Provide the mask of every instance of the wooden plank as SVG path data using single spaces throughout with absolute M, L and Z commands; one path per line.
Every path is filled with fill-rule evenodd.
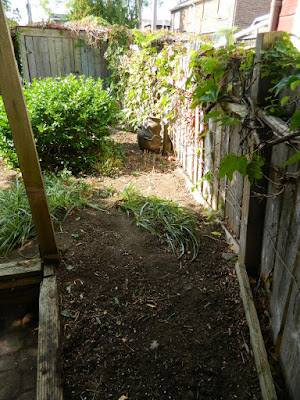
M 199 107 L 198 105 L 195 109 L 195 132 L 194 141 L 195 155 L 194 166 L 194 170 L 193 174 L 194 178 L 193 182 L 195 186 L 198 181 L 198 176 L 199 156 L 199 148 L 198 144 L 199 140 L 198 140 L 200 124 L 199 117 Z
M 36 65 L 37 73 L 37 79 L 40 79 L 45 77 L 44 70 L 42 54 L 42 50 L 41 37 L 34 37 L 33 40 L 33 44 L 35 61 Z
M 71 73 L 75 74 L 75 65 L 74 48 L 73 41 L 70 37 L 68 40 L 69 49 L 70 59 L 70 63 Z
M 220 203 L 222 202 L 220 213 L 223 220 L 227 223 L 226 217 L 226 213 L 227 203 L 226 204 L 227 196 L 227 185 L 228 179 L 226 175 L 225 177 L 220 179 L 220 191 L 219 195 Z M 229 151 L 230 139 L 229 128 L 227 127 L 221 127 L 222 142 L 221 147 L 221 160 Z
M 23 75 L 24 79 L 28 82 L 30 82 L 30 77 L 28 65 L 27 53 L 26 44 L 24 36 L 20 36 L 20 47 L 22 62 Z
M 299 222 L 300 224 L 300 190 L 298 185 L 298 194 L 296 185 L 289 185 L 285 188 L 281 210 L 282 208 L 278 230 L 278 234 L 275 252 L 275 259 L 273 275 L 273 281 L 270 302 L 270 309 L 273 316 L 271 325 L 274 341 L 276 343 L 281 329 L 284 316 L 285 307 L 289 289 L 292 270 L 298 249 L 300 237 Z M 292 173 L 298 170 L 298 164 L 291 164 L 288 168 L 288 172 Z
M 266 283 L 266 281 L 272 272 L 274 267 L 275 253 L 278 231 L 278 229 L 280 218 L 281 207 L 283 195 L 278 195 L 278 196 L 267 199 L 265 221 L 264 227 L 261 263 L 261 273 Z M 281 144 L 272 148 L 272 152 L 270 166 L 270 179 L 267 193 L 269 196 L 273 193 L 278 192 L 278 189 L 273 182 L 274 182 L 278 179 L 278 175 L 275 171 L 281 164 L 287 160 L 288 154 L 288 149 L 285 144 Z
M 65 38 L 62 39 L 63 55 L 63 59 L 64 71 L 65 75 L 69 75 L 71 72 L 71 57 L 69 43 L 69 39 Z
M 74 59 L 74 67 L 75 73 L 76 75 L 80 75 L 82 74 L 81 63 L 81 58 L 79 42 L 80 43 L 78 40 L 73 39 L 73 43 Z
M 220 183 L 219 172 L 220 168 L 221 154 L 222 130 L 220 125 L 216 125 L 215 132 L 214 154 L 214 159 L 213 178 L 214 192 L 212 205 L 214 210 L 217 211 L 219 207 L 219 199 Z
M 102 56 L 101 49 L 97 48 L 95 48 L 94 51 L 94 63 L 95 79 L 96 81 L 99 77 L 102 79 L 103 79 L 102 68 L 102 64 L 103 58 L 100 56 Z
M 205 145 L 204 156 L 204 177 L 207 172 L 212 172 L 213 168 L 213 158 L 214 138 L 213 133 L 211 129 L 209 129 L 209 131 L 205 137 L 205 142 L 204 147 Z M 213 193 L 212 184 L 211 182 L 205 179 L 203 183 L 203 196 L 212 207 L 212 197 Z M 209 127 L 212 128 L 212 126 Z
M 42 278 L 40 273 L 40 275 L 39 276 L 35 275 L 37 276 L 26 277 L 18 279 L 14 279 L 7 281 L 0 281 L 0 290 L 9 289 L 26 286 L 38 284 L 40 283 Z
M 85 45 L 80 48 L 81 60 L 82 74 L 86 76 L 86 78 L 89 74 L 88 65 L 87 50 L 87 46 Z
M 44 77 L 50 77 L 52 76 L 51 71 L 50 60 L 49 53 L 48 40 L 46 37 L 42 37 L 41 40 L 42 55 L 43 73 Z
M 242 204 L 243 186 L 243 182 L 244 180 L 241 174 L 237 172 L 234 172 L 232 181 L 227 185 L 230 189 L 230 205 L 228 204 L 229 208 L 228 219 L 228 224 L 234 234 L 239 237 L 240 230 L 241 208 Z M 229 152 L 239 155 L 240 147 L 240 142 L 241 138 L 240 133 L 240 126 L 232 126 L 230 136 L 231 134 L 230 150 Z M 228 190 L 227 196 L 229 196 L 229 192 Z
M 250 333 L 250 338 L 257 371 L 262 393 L 263 400 L 277 400 L 277 397 L 269 364 L 263 338 L 261 333 L 259 321 L 257 315 L 247 274 L 245 266 L 238 263 L 236 263 L 236 269 L 240 287 L 241 295 L 248 324 Z
M 62 38 L 57 38 L 55 41 L 56 57 L 57 61 L 57 65 L 58 75 L 65 75 L 64 59 L 63 40 Z
M 24 181 L 25 186 L 35 226 L 40 250 L 41 258 L 59 260 L 59 254 L 50 213 L 37 153 L 31 126 L 27 110 L 20 80 L 19 73 L 14 53 L 9 29 L 6 21 L 2 2 L 0 2 L 0 87 L 17 154 Z
M 95 68 L 94 64 L 95 64 L 94 50 L 95 49 L 90 46 L 87 47 L 87 51 L 88 69 L 88 73 L 90 77 L 95 78 Z
M 0 264 L 0 281 L 4 281 L 4 280 L 21 278 L 25 276 L 30 276 L 38 274 L 41 274 L 42 269 L 41 262 L 40 258 L 35 260 L 29 260 L 13 262 L 8 263 Z
M 292 399 L 299 399 L 300 368 L 300 354 L 299 350 L 300 336 L 300 332 L 299 328 L 300 324 L 300 311 L 299 288 L 295 285 L 295 281 L 291 280 L 290 294 L 289 299 L 289 307 L 287 312 L 283 335 L 280 350 L 280 359 L 286 380 L 286 384 Z M 300 282 L 300 247 L 295 264 L 293 274 L 298 283 Z
M 49 57 L 50 63 L 51 76 L 54 77 L 60 76 L 59 75 L 59 73 L 57 63 L 56 47 L 55 44 L 56 39 L 54 38 L 48 38 Z
M 50 38 L 48 37 L 57 38 L 69 38 L 71 34 L 71 36 L 77 36 L 71 30 L 63 29 L 44 28 L 36 27 L 17 27 L 15 31 L 20 32 L 21 35 L 33 37 L 43 37 Z M 81 32 L 80 35 L 85 35 L 85 32 Z
M 57 368 L 57 354 L 59 342 L 59 325 L 58 302 L 56 276 L 51 276 L 44 279 L 41 285 L 39 305 L 39 322 L 38 345 L 37 376 L 37 400 L 46 400 L 50 399 L 61 400 L 63 399 L 63 395 Z
M 29 82 L 32 82 L 34 78 L 35 79 L 38 79 L 38 73 L 37 66 L 35 60 L 35 55 L 33 39 L 32 37 L 25 37 L 26 50 L 27 54 L 27 58 L 29 74 Z

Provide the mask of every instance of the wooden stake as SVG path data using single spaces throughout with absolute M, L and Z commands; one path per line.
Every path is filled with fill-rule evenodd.
M 15 58 L 9 29 L 6 20 L 2 0 L 0 0 L 0 89 L 3 99 L 8 119 L 11 129 L 12 135 L 20 166 L 37 234 L 41 257 L 42 259 L 59 260 L 59 255 L 45 190 L 32 130 L 21 85 L 20 77 Z

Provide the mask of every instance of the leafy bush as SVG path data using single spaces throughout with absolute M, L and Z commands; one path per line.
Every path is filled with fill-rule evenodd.
M 24 92 L 38 152 L 43 169 L 57 169 L 70 168 L 74 172 L 90 170 L 92 164 L 98 153 L 105 136 L 109 136 L 108 125 L 114 124 L 118 108 L 116 102 L 110 95 L 109 90 L 103 90 L 102 82 L 99 78 L 96 82 L 92 79 L 82 76 L 78 78 L 72 75 L 55 79 L 49 78 L 40 81 L 34 80 L 32 84 L 25 87 Z M 0 150 L 3 157 L 7 159 L 16 167 L 17 159 L 14 148 L 11 134 L 2 99 L 0 97 Z

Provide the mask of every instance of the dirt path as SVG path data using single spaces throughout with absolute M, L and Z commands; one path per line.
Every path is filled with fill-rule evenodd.
M 118 132 L 115 136 L 124 146 L 128 159 L 124 173 L 119 178 L 90 179 L 97 187 L 113 185 L 120 193 L 129 182 L 146 194 L 171 199 L 199 213 L 199 222 L 202 234 L 200 255 L 193 263 L 177 259 L 164 244 L 147 232 L 137 227 L 114 207 L 103 213 L 93 210 L 79 211 L 70 216 L 60 239 L 64 263 L 58 275 L 61 311 L 61 366 L 66 400 L 129 399 L 135 400 L 242 399 L 260 399 L 261 397 L 236 276 L 233 262 L 226 262 L 222 257 L 222 252 L 228 252 L 224 237 L 213 234 L 222 230 L 218 225 L 207 222 L 200 214 L 201 209 L 186 190 L 185 182 L 174 161 L 151 155 L 143 155 L 137 148 L 135 134 Z
M 193 263 L 177 259 L 164 243 L 135 225 L 114 206 L 117 196 L 101 203 L 109 209 L 105 212 L 88 209 L 74 212 L 69 215 L 63 229 L 57 236 L 62 253 L 63 261 L 58 271 L 59 292 L 61 319 L 61 343 L 60 366 L 66 400 L 147 400 L 182 400 L 261 399 L 249 338 L 233 262 L 226 262 L 222 257 L 222 252 L 229 252 L 228 247 L 218 225 L 206 220 L 201 215 L 201 210 L 186 189 L 185 182 L 175 162 L 162 157 L 142 154 L 137 148 L 136 136 L 130 133 L 116 132 L 115 137 L 123 146 L 128 158 L 123 174 L 116 178 L 86 178 L 97 187 L 113 186 L 119 193 L 130 183 L 144 194 L 170 199 L 192 209 L 198 213 L 201 232 L 200 254 Z M 23 249 L 12 254 L 11 258 L 37 255 L 36 243 L 33 239 Z

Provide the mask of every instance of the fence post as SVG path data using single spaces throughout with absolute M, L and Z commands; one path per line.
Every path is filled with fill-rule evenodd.
M 259 180 L 258 184 L 251 185 L 247 177 L 244 180 L 242 211 L 240 235 L 240 245 L 239 262 L 245 265 L 250 275 L 258 275 L 260 271 L 261 256 L 263 235 L 264 223 L 266 204 L 266 200 L 253 195 L 253 191 L 259 194 L 267 193 L 267 179 L 263 179 Z M 266 51 L 273 47 L 274 40 L 282 40 L 282 32 L 267 32 L 258 34 L 256 45 L 255 60 L 256 65 L 253 74 L 253 84 L 251 90 L 251 98 L 253 102 L 254 108 L 264 105 L 271 84 L 269 78 L 261 78 L 260 73 L 260 61 L 262 58 L 262 51 Z M 270 156 L 270 149 L 260 154 L 265 159 L 264 174 L 268 175 Z
M 0 88 L 10 126 L 15 147 L 17 153 L 32 214 L 37 234 L 41 256 L 45 260 L 59 260 L 59 252 L 57 246 L 52 222 L 37 153 L 31 126 L 27 111 L 25 100 L 23 93 L 17 65 L 14 54 L 10 33 L 6 20 L 2 0 L 0 0 Z

